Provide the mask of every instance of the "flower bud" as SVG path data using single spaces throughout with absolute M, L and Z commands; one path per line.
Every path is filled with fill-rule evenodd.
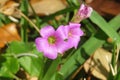
M 78 11 L 74 17 L 73 18 L 72 22 L 78 23 L 84 19 L 89 18 L 90 17 L 93 10 L 92 8 L 86 5 L 82 4 L 81 5 Z

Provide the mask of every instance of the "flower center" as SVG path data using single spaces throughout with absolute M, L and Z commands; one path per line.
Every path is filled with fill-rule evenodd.
M 48 39 L 48 41 L 50 44 L 54 44 L 56 42 L 56 38 L 54 36 L 50 36 Z
M 72 36 L 72 32 L 71 29 L 68 33 L 68 36 L 71 37 Z

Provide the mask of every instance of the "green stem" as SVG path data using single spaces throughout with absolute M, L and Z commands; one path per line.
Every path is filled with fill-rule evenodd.
M 21 12 L 20 11 L 20 15 L 26 19 L 36 30 L 38 33 L 39 31 L 39 30 L 37 26 L 27 17 Z
M 113 49 L 112 60 L 111 64 L 112 64 L 114 70 L 115 70 L 116 62 L 116 51 L 117 47 L 115 42 L 113 45 Z
M 21 22 L 21 27 L 22 25 L 21 30 L 21 34 L 22 40 L 23 42 L 27 42 L 28 41 L 27 32 L 27 28 L 28 24 L 26 20 L 25 20 L 23 16 L 22 15 Z M 26 5 L 28 2 L 28 0 L 21 0 L 21 4 L 20 8 L 22 12 L 26 15 L 28 14 L 28 5 Z
M 108 80 L 115 80 L 115 78 L 117 74 L 117 60 L 116 59 L 118 55 L 116 54 L 118 54 L 117 51 L 117 46 L 115 41 L 113 44 L 113 49 L 112 58 L 110 66 L 111 71 L 109 75 Z
M 32 10 L 33 14 L 34 14 L 36 19 L 36 23 L 37 27 L 41 28 L 39 27 L 40 25 L 41 20 L 37 15 L 30 2 L 29 1 L 29 5 Z
M 29 53 L 22 53 L 20 54 L 2 54 L 2 56 L 11 57 L 19 58 L 20 57 L 25 56 L 29 56 L 37 58 L 39 57 L 35 54 Z
M 22 25 L 21 30 L 21 34 L 22 40 L 23 42 L 27 42 L 28 38 L 27 40 L 27 25 L 25 20 L 24 19 L 23 17 L 21 20 L 22 21 L 24 21 L 24 24 L 20 24 Z
M 42 80 L 44 75 L 44 70 L 45 64 L 47 60 L 47 58 L 43 57 L 43 59 L 40 72 L 38 80 Z

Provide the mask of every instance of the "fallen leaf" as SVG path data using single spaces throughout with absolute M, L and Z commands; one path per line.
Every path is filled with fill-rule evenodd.
M 107 14 L 111 15 L 115 15 L 114 16 L 119 14 L 120 12 L 120 3 L 119 3 L 114 0 L 108 0 L 104 1 L 104 2 L 100 8 L 100 10 Z
M 87 4 L 92 2 L 94 0 L 85 0 L 85 4 L 86 2 Z
M 16 28 L 16 24 L 15 23 L 12 23 L 5 25 L 2 27 L 0 27 L 0 48 L 3 48 L 4 47 L 6 43 L 17 40 L 18 41 L 20 41 L 21 40 L 17 30 Z
M 30 76 L 27 72 L 26 74 L 26 79 L 29 80 L 38 80 L 38 77 L 32 76 Z
M 105 13 L 103 13 L 100 9 L 100 8 L 104 2 L 106 0 L 94 0 L 90 3 L 86 3 L 90 6 L 100 14 L 103 15 L 105 15 Z
M 120 12 L 120 3 L 115 0 L 93 0 L 93 1 L 89 3 L 88 1 L 88 3 L 86 2 L 88 5 L 89 5 L 95 10 L 99 13 L 104 16 L 113 15 L 114 15 L 114 16 L 119 14 Z M 88 0 L 86 0 L 86 1 L 87 1 Z
M 54 13 L 65 8 L 66 8 L 66 6 L 65 1 L 67 0 L 30 0 L 30 2 L 33 8 L 37 14 L 41 16 L 44 15 L 49 15 Z M 32 11 L 30 8 L 30 13 L 32 13 Z
M 0 9 L 0 12 L 6 15 L 14 15 L 16 13 L 16 9 L 19 5 L 19 4 L 11 0 L 7 1 Z
M 85 62 L 84 67 L 84 68 L 87 73 L 90 69 L 92 75 L 93 75 L 101 80 L 107 80 L 107 78 L 109 74 L 110 70 L 109 63 L 111 61 L 111 57 L 112 57 L 111 53 L 106 50 L 102 49 L 104 48 L 100 48 L 98 49 L 97 49 L 93 55 L 94 56 L 90 58 Z
M 0 0 L 0 7 L 1 7 L 9 0 Z

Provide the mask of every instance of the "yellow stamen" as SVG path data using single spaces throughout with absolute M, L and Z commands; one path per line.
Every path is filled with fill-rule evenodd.
M 56 42 L 56 38 L 54 36 L 50 36 L 48 39 L 48 41 L 50 44 L 54 44 Z

